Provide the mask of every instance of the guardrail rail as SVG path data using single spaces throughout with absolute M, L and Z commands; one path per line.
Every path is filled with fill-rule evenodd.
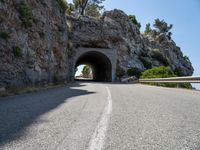
M 139 79 L 139 83 L 200 83 L 200 76 L 189 76 L 187 77 L 180 77 L 164 78 L 159 78 L 143 79 Z

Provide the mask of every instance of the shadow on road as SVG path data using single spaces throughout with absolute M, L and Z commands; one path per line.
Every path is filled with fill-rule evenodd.
M 16 140 L 25 134 L 25 128 L 29 126 L 35 122 L 37 118 L 51 110 L 54 109 L 72 97 L 75 97 L 83 95 L 94 94 L 94 92 L 90 92 L 85 90 L 75 89 L 73 88 L 76 87 L 80 87 L 85 85 L 81 85 L 78 83 L 76 83 L 69 86 L 67 86 L 59 88 L 47 90 L 35 93 L 26 94 L 15 96 L 8 97 L 4 98 L 0 98 L 0 147 L 6 143 L 11 141 Z

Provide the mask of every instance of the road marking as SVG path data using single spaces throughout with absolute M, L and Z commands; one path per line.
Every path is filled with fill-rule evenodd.
M 106 85 L 106 89 L 108 94 L 107 101 L 107 103 L 104 109 L 104 111 L 101 117 L 100 121 L 97 126 L 97 128 L 96 128 L 91 140 L 90 141 L 89 147 L 88 150 L 102 150 L 104 145 L 104 139 L 105 139 L 108 126 L 109 122 L 110 115 L 112 111 L 112 100 L 111 93 L 108 87 Z

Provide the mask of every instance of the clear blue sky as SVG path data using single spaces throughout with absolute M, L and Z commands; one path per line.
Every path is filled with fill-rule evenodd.
M 190 59 L 192 63 L 195 70 L 193 75 L 200 75 L 200 0 L 125 0 L 105 0 L 104 5 L 107 10 L 111 10 L 116 8 L 122 10 L 128 14 L 134 14 L 139 22 L 140 22 L 142 26 L 141 31 L 144 31 L 145 26 L 148 22 L 152 24 L 155 18 L 164 19 L 168 24 L 173 24 L 173 30 L 172 28 L 173 37 L 172 35 L 173 40 L 177 43 L 177 46 L 180 46 L 182 51 L 184 55 L 187 55 Z

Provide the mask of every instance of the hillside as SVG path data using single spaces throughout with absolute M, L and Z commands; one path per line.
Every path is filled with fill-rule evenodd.
M 174 41 L 161 34 L 154 37 L 141 34 L 137 26 L 131 22 L 126 14 L 120 10 L 114 10 L 105 12 L 100 19 L 96 19 L 88 17 L 75 17 L 66 15 L 58 1 L 50 0 L 50 2 L 38 0 L 33 1 L 31 0 L 24 1 L 19 0 L 15 1 L 0 1 L 0 79 L 0 87 L 3 87 L 41 85 L 59 82 L 66 82 L 70 81 L 71 70 L 74 53 L 76 49 L 82 47 L 100 48 L 117 49 L 117 65 L 116 76 L 119 77 L 125 74 L 128 68 L 136 67 L 142 71 L 155 66 L 169 66 L 184 76 L 193 74 L 193 68 L 189 59 L 183 56 L 181 50 Z

